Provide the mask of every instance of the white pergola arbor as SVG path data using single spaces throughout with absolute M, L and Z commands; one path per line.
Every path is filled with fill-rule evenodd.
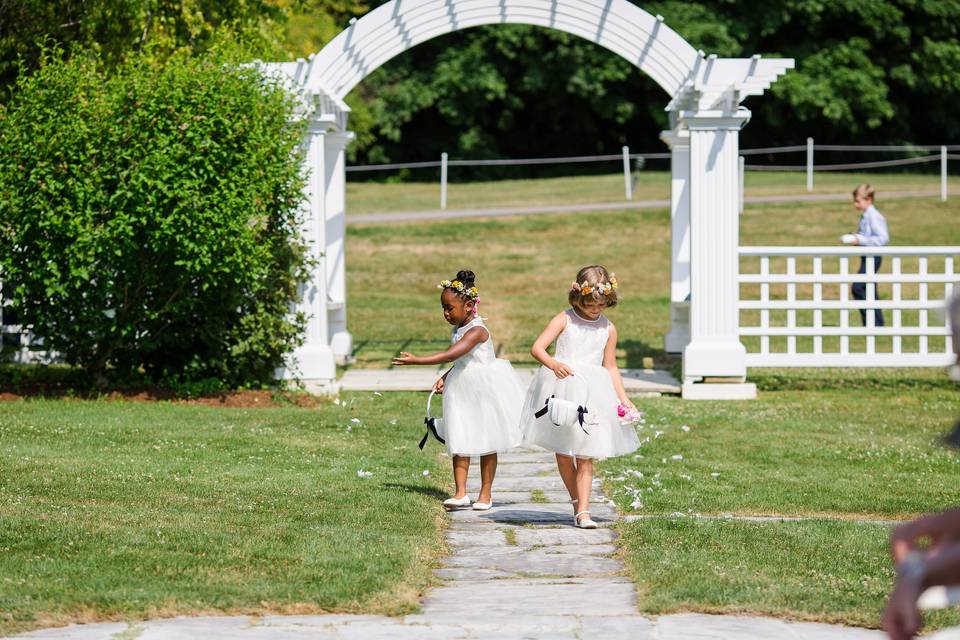
M 794 64 L 792 59 L 720 58 L 696 50 L 662 21 L 627 0 L 393 0 L 357 20 L 310 59 L 286 63 L 260 63 L 265 71 L 282 79 L 300 98 L 310 124 L 303 143 L 309 178 L 306 195 L 309 211 L 302 231 L 317 262 L 298 308 L 310 317 L 304 345 L 291 354 L 279 377 L 303 379 L 311 388 L 334 383 L 336 362 L 352 354 L 352 338 L 346 326 L 345 253 L 345 148 L 353 137 L 347 128 L 349 109 L 342 99 L 366 76 L 393 57 L 428 39 L 471 27 L 494 24 L 525 24 L 555 29 L 582 37 L 623 57 L 653 79 L 672 98 L 666 106 L 672 128 L 661 135 L 672 151 L 671 331 L 666 337 L 667 351 L 683 352 L 683 374 L 686 387 L 710 377 L 744 383 L 746 373 L 745 350 L 738 336 L 738 207 L 739 201 L 738 132 L 748 121 L 751 113 L 740 104 L 748 96 L 759 95 Z M 696 385 L 698 397 L 742 397 L 752 395 L 748 384 Z

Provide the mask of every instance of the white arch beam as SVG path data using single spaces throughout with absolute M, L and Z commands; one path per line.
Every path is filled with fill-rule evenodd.
M 471 27 L 494 24 L 525 24 L 555 29 L 582 37 L 610 50 L 635 65 L 657 82 L 672 97 L 690 77 L 698 58 L 698 52 L 659 18 L 625 0 L 395 0 L 376 9 L 353 23 L 314 58 L 306 87 L 315 91 L 325 88 L 341 99 L 368 74 L 397 55 L 429 39 Z

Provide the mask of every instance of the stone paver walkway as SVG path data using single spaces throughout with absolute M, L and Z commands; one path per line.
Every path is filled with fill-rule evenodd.
M 424 600 L 421 613 L 400 618 L 357 615 L 176 618 L 143 622 L 81 625 L 35 632 L 18 637 L 75 640 L 296 640 L 301 639 L 448 640 L 483 638 L 506 640 L 525 638 L 631 640 L 726 639 L 852 640 L 885 638 L 882 632 L 814 623 L 796 623 L 768 618 L 695 614 L 676 614 L 652 618 L 637 614 L 637 593 L 615 553 L 615 509 L 599 495 L 590 510 L 602 528 L 590 531 L 573 528 L 572 509 L 556 471 L 553 454 L 530 449 L 520 449 L 501 456 L 491 511 L 458 510 L 450 513 L 447 537 L 452 551 L 436 572 L 442 584 L 430 590 Z M 474 498 L 479 487 L 479 470 L 474 465 L 468 486 Z M 958 640 L 954 631 L 933 635 L 940 640 Z

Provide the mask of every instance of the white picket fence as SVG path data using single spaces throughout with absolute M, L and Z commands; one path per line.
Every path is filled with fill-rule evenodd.
M 948 366 L 954 362 L 950 326 L 944 310 L 955 284 L 960 283 L 960 273 L 955 272 L 960 247 L 740 247 L 740 336 L 747 349 L 747 367 L 869 367 Z M 866 273 L 857 274 L 862 256 L 879 256 L 883 260 L 878 272 L 874 272 L 874 260 L 866 259 Z M 853 300 L 851 284 L 866 283 L 866 301 Z M 886 326 L 876 326 L 873 309 L 883 310 Z M 866 326 L 862 326 L 860 310 L 866 310 Z

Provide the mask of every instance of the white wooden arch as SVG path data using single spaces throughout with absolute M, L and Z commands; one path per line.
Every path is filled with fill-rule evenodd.
M 266 72 L 282 80 L 301 97 L 302 110 L 311 123 L 304 139 L 305 161 L 310 174 L 306 196 L 309 213 L 302 232 L 313 249 L 316 267 L 309 282 L 304 284 L 300 309 L 310 317 L 304 345 L 293 353 L 279 376 L 301 378 L 310 386 L 326 386 L 335 380 L 335 362 L 350 357 L 353 342 L 346 325 L 345 255 L 345 149 L 353 135 L 347 130 L 349 110 L 343 99 L 365 77 L 397 55 L 429 39 L 471 27 L 495 24 L 527 24 L 575 34 L 615 53 L 645 72 L 668 94 L 671 129 L 661 136 L 672 149 L 672 329 L 666 337 L 667 350 L 683 351 L 685 383 L 696 383 L 706 377 L 745 379 L 745 351 L 738 337 L 738 132 L 751 116 L 739 103 L 749 95 L 760 95 L 780 75 L 793 66 L 793 60 L 752 58 L 725 59 L 697 51 L 659 17 L 626 0 L 392 0 L 354 21 L 315 56 L 289 63 L 258 63 Z M 717 385 L 728 395 L 735 385 Z
M 341 99 L 371 71 L 413 46 L 435 37 L 471 27 L 494 24 L 525 24 L 560 30 L 592 41 L 636 65 L 672 96 L 689 76 L 698 59 L 697 51 L 659 19 L 626 0 L 579 0 L 563 2 L 555 0 L 463 0 L 459 2 L 402 0 L 381 7 L 354 23 L 326 46 L 313 60 L 314 71 L 308 81 L 313 89 L 325 87 Z

